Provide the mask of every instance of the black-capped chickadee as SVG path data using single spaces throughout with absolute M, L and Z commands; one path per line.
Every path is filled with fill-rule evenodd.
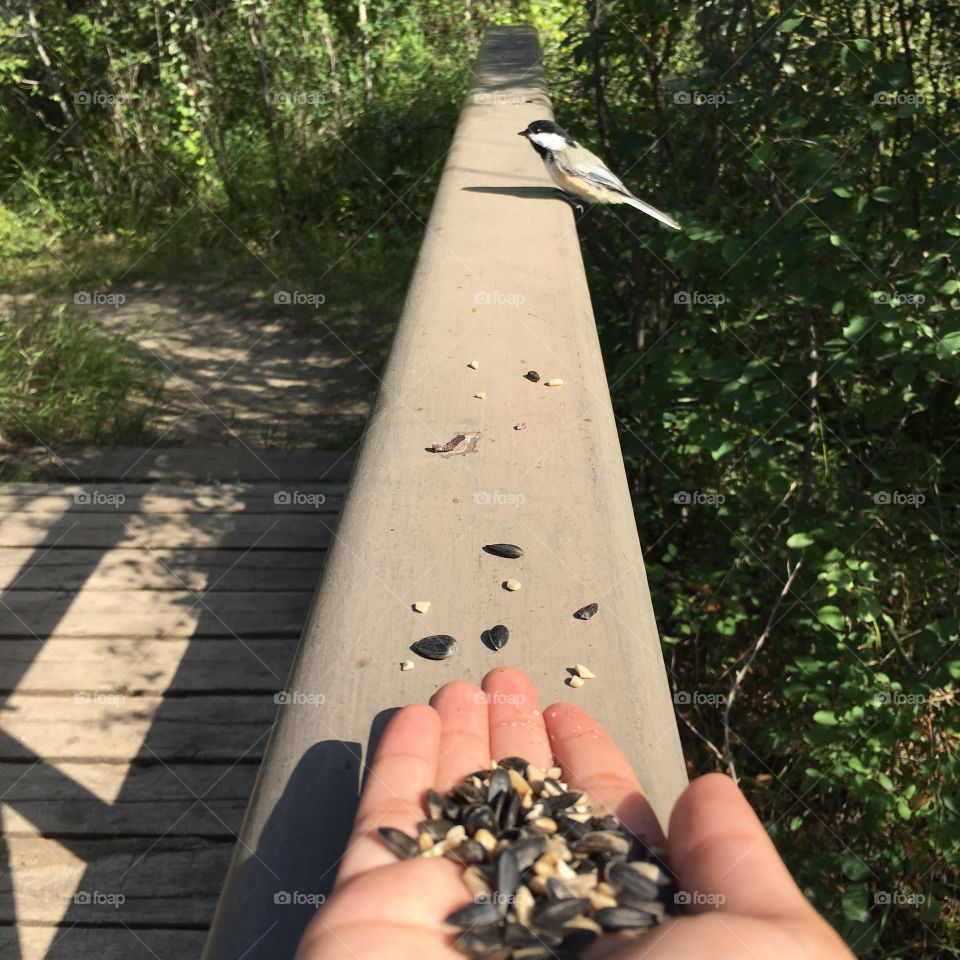
M 577 200 L 603 204 L 628 204 L 671 227 L 680 231 L 680 226 L 673 218 L 634 196 L 597 156 L 573 140 L 565 130 L 551 120 L 535 120 L 518 134 L 526 138 L 543 160 L 548 173 L 566 199 L 582 209 Z

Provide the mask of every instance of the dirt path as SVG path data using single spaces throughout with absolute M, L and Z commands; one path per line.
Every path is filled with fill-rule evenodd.
M 77 308 L 95 317 L 105 331 L 128 336 L 157 365 L 164 380 L 160 405 L 148 423 L 163 444 L 202 447 L 236 446 L 296 448 L 336 447 L 352 440 L 362 428 L 378 383 L 372 371 L 322 324 L 287 319 L 268 306 L 219 291 L 202 292 L 169 288 L 112 290 L 124 298 L 122 303 Z

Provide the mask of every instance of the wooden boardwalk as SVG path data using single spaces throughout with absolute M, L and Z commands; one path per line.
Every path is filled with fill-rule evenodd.
M 31 960 L 199 957 L 291 662 L 342 503 L 350 458 L 341 454 L 220 451 L 127 451 L 67 458 L 63 470 L 72 482 L 0 485 L 0 801 L 4 838 L 0 861 L 0 958 Z

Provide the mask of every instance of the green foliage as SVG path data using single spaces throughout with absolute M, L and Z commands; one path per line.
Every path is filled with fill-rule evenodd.
M 566 91 L 557 113 L 589 143 L 607 139 L 606 154 L 637 193 L 678 216 L 686 230 L 676 236 L 628 213 L 606 213 L 586 234 L 594 297 L 660 623 L 678 689 L 727 695 L 759 638 L 764 645 L 740 686 L 726 727 L 722 708 L 682 708 L 694 770 L 735 768 L 803 887 L 862 956 L 927 956 L 957 948 L 956 864 L 960 853 L 956 706 L 960 661 L 957 561 L 960 460 L 957 181 L 960 134 L 952 106 L 958 84 L 949 62 L 958 17 L 918 3 L 904 25 L 895 6 L 820 2 L 793 6 L 785 16 L 740 12 L 718 0 L 685 15 L 664 3 L 615 4 L 593 32 L 583 14 L 570 23 L 569 57 L 555 61 L 553 89 Z
M 101 335 L 92 322 L 78 319 L 62 307 L 57 310 L 30 310 L 0 317 L 0 434 L 6 444 L 21 442 L 31 446 L 42 436 L 44 445 L 65 441 L 89 443 L 113 442 L 134 444 L 145 441 L 144 414 L 150 391 L 158 385 L 157 372 L 135 354 L 124 339 Z

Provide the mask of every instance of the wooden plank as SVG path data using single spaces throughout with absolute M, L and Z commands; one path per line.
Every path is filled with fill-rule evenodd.
M 0 763 L 0 797 L 19 814 L 20 832 L 7 830 L 5 835 L 44 835 L 50 837 L 106 836 L 187 836 L 230 837 L 237 832 L 257 773 L 256 763 L 212 764 L 173 763 L 168 765 L 130 766 L 115 803 L 104 803 L 99 797 L 113 795 L 117 764 L 65 762 L 53 766 L 43 762 L 27 768 L 22 764 Z
M 99 696 L 80 703 L 71 696 L 24 695 L 17 693 L 6 698 L 4 711 L 0 716 L 0 729 L 9 736 L 0 738 L 0 760 L 26 759 L 61 760 L 127 761 L 136 758 L 150 762 L 194 759 L 219 762 L 246 758 L 249 762 L 260 757 L 278 706 L 272 694 L 241 696 L 195 696 L 182 698 Z M 301 705 L 316 719 L 321 716 L 319 705 Z
M 65 482 L 120 481 L 132 482 L 145 481 L 229 482 L 290 480 L 343 481 L 348 478 L 354 455 L 352 451 L 286 451 L 245 448 L 210 449 L 182 448 L 116 448 L 108 450 L 93 448 L 58 448 L 56 462 L 50 469 L 51 478 Z
M 7 483 L 0 486 L 0 514 L 18 512 L 48 514 L 106 513 L 127 514 L 237 513 L 267 513 L 273 515 L 285 513 L 332 513 L 340 509 L 345 491 L 345 484 L 308 482 L 295 484 L 272 482 L 216 485 L 106 483 L 86 484 L 30 483 Z
M 74 925 L 51 928 L 46 925 L 25 926 L 0 930 L 0 957 L 17 957 L 23 960 L 59 960 L 68 956 L 73 960 L 173 960 L 180 957 L 186 960 L 199 956 L 206 933 L 202 930 L 151 929 L 101 926 L 90 928 Z M 9 946 L 4 946 L 5 940 L 9 941 Z
M 249 592 L 196 594 L 186 591 L 128 591 L 119 598 L 108 591 L 82 591 L 78 594 L 43 590 L 29 591 L 14 590 L 7 593 L 0 604 L 0 638 L 93 637 L 271 637 L 300 635 L 311 598 L 311 592 Z
M 0 923 L 58 923 L 109 924 L 205 925 L 210 921 L 231 851 L 229 843 L 181 838 L 157 843 L 152 839 L 132 839 L 73 841 L 69 850 L 44 840 L 25 838 L 10 844 L 10 872 L 0 873 Z M 73 862 L 78 855 L 87 864 L 77 886 Z M 122 895 L 123 902 L 103 902 Z
M 95 692 L 107 690 L 128 695 L 200 692 L 275 692 L 286 678 L 296 647 L 296 636 L 273 640 L 251 639 L 242 643 L 235 640 L 197 638 L 176 643 L 168 640 L 118 638 L 110 639 L 48 639 L 39 649 L 36 640 L 0 640 L 0 662 L 4 666 L 0 677 L 0 692 L 9 692 L 3 677 L 17 678 L 15 686 L 19 693 Z
M 215 514 L 138 516 L 95 513 L 68 514 L 62 518 L 39 514 L 8 513 L 0 515 L 0 547 L 74 547 L 97 548 L 134 547 L 143 549 L 170 548 L 315 549 L 328 546 L 337 519 L 330 514 L 276 515 Z
M 258 591 L 278 590 L 313 591 L 326 555 L 326 550 L 192 550 L 115 548 L 108 551 L 77 548 L 24 548 L 0 548 L 0 589 L 37 590 L 108 590 L 113 592 L 133 590 Z

